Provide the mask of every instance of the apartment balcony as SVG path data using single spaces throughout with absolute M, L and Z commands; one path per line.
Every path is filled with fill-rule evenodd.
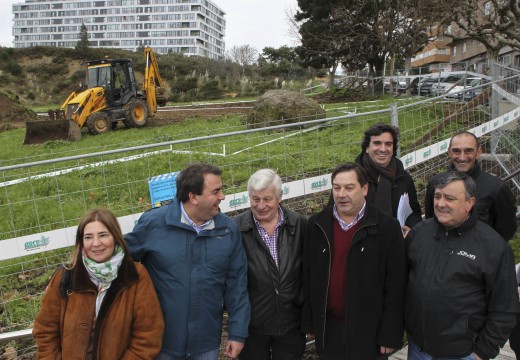
M 450 48 L 435 48 L 416 54 L 411 60 L 411 67 L 419 67 L 431 64 L 440 63 L 450 63 Z

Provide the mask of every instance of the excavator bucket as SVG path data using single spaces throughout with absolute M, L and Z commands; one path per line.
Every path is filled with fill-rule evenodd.
M 76 141 L 81 139 L 81 130 L 73 120 L 68 120 L 64 119 L 60 116 L 56 116 L 55 112 L 51 111 L 49 113 L 51 120 L 39 120 L 26 122 L 26 130 L 24 144 L 39 144 L 47 141 L 58 140 Z

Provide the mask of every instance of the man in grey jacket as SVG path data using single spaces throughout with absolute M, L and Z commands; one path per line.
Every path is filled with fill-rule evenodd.
M 303 234 L 306 222 L 303 216 L 281 206 L 282 194 L 282 180 L 272 169 L 260 169 L 250 177 L 247 187 L 251 204 L 251 208 L 234 219 L 240 229 L 244 246 L 248 261 L 248 289 L 252 315 L 249 327 L 249 334 L 240 357 L 241 360 L 294 360 L 301 359 L 305 348 L 305 336 L 300 331 L 301 309 L 303 300 L 302 293 L 302 268 Z

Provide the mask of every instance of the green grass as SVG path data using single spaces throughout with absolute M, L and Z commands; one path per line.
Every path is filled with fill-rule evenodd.
M 147 180 L 151 176 L 179 170 L 192 161 L 211 162 L 224 168 L 223 181 L 229 193 L 243 191 L 250 174 L 260 167 L 270 167 L 276 169 L 282 176 L 293 180 L 330 171 L 338 162 L 354 159 L 359 152 L 359 143 L 366 126 L 377 121 L 389 123 L 391 114 L 387 111 L 377 116 L 369 115 L 337 120 L 317 131 L 313 131 L 273 142 L 269 142 L 295 131 L 294 129 L 278 131 L 264 132 L 188 142 L 172 145 L 171 152 L 107 166 L 91 167 L 58 176 L 35 179 L 0 189 L 0 240 L 73 225 L 85 211 L 94 206 L 108 206 L 119 216 L 147 210 L 150 202 Z M 246 129 L 242 116 L 236 115 L 209 120 L 196 118 L 165 126 L 134 129 L 121 129 L 94 136 L 83 130 L 83 140 L 76 142 L 54 141 L 39 145 L 23 146 L 24 129 L 0 132 L 0 166 L 5 166 L 138 146 L 228 133 Z M 96 163 L 168 148 L 163 147 L 154 149 L 131 151 L 119 154 L 73 160 L 0 172 L 0 181 L 8 181 Z M 434 107 L 424 110 L 428 118 L 427 127 L 401 134 L 401 146 L 405 148 L 442 120 L 442 114 Z M 394 99 L 383 99 L 379 103 L 373 101 L 349 103 L 361 112 L 375 108 L 387 109 Z M 399 122 L 402 128 L 414 128 L 414 111 L 405 111 L 400 114 Z M 333 110 L 346 106 L 341 104 L 327 104 L 328 116 L 334 116 Z M 205 155 L 200 153 L 222 153 L 225 147 L 226 157 Z M 230 155 L 246 147 L 252 148 L 239 154 Z M 199 154 L 181 154 L 182 151 L 195 151 Z M 402 104 L 416 101 L 407 99 Z

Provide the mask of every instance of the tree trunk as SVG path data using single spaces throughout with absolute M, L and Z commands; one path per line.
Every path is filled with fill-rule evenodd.
M 392 53 L 390 56 L 390 71 L 389 75 L 390 77 L 389 90 L 389 94 L 392 95 L 395 93 L 394 88 L 396 86 L 398 86 L 398 84 L 394 83 L 394 80 L 393 80 L 395 73 L 395 57 Z M 383 66 L 383 72 L 384 70 L 384 64 Z M 383 76 L 387 75 L 383 73 Z
M 381 78 L 382 79 L 384 67 L 385 62 L 384 59 L 376 59 L 371 64 L 375 72 L 376 77 L 380 76 Z M 384 85 L 382 80 L 378 81 L 375 83 L 374 92 L 376 95 L 382 95 L 384 92 Z
M 334 87 L 334 83 L 336 72 L 338 65 L 337 61 L 329 70 L 329 89 L 331 89 Z

